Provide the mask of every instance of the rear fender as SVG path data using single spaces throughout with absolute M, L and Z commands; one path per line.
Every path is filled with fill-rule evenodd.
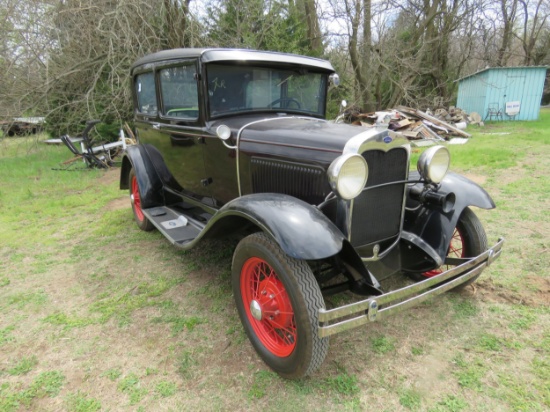
M 121 169 L 120 182 L 120 189 L 128 189 L 130 185 L 129 178 L 130 171 L 133 167 L 138 183 L 141 197 L 142 207 L 147 208 L 164 204 L 163 188 L 163 184 L 144 147 L 140 145 L 128 146 L 123 156 Z
M 495 208 L 495 204 L 487 192 L 477 184 L 465 177 L 455 173 L 449 172 L 441 183 L 438 193 L 445 194 L 450 193 L 454 193 L 456 197 L 454 207 L 447 213 L 443 212 L 440 208 L 424 205 L 413 211 L 407 209 L 404 225 L 404 230 L 412 233 L 418 236 L 432 248 L 443 261 L 445 259 L 454 230 L 461 215 L 464 209 L 470 206 L 478 207 L 484 209 L 490 209 Z M 414 180 L 413 172 L 411 176 Z

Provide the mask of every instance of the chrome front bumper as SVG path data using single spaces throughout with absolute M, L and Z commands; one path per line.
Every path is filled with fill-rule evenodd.
M 445 263 L 450 264 L 463 263 L 439 275 L 400 289 L 389 292 L 384 294 L 329 310 L 319 309 L 319 337 L 326 337 L 350 329 L 355 328 L 367 323 L 379 320 L 399 311 L 415 306 L 433 296 L 441 294 L 461 284 L 478 275 L 496 259 L 500 256 L 504 239 L 500 238 L 495 245 L 477 257 L 469 259 L 454 259 Z

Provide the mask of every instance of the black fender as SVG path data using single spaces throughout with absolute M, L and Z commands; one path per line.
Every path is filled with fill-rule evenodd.
M 359 293 L 380 294 L 378 281 L 368 272 L 360 257 L 344 235 L 329 218 L 316 207 L 289 195 L 268 193 L 256 193 L 247 195 L 234 199 L 223 206 L 210 220 L 199 236 L 192 242 L 182 247 L 187 248 L 192 247 L 202 239 L 240 231 L 253 227 L 264 232 L 280 246 L 284 253 L 295 259 L 312 261 L 335 257 L 342 265 L 357 281 L 354 286 Z
M 240 218 L 249 222 L 258 227 L 275 241 L 288 256 L 302 260 L 319 260 L 338 254 L 342 249 L 345 238 L 338 228 L 317 208 L 299 199 L 288 195 L 267 193 L 259 193 L 242 196 L 227 203 L 213 216 L 208 225 L 213 230 L 218 226 L 226 226 L 233 220 Z
M 442 182 L 437 192 L 442 195 L 452 193 L 456 196 L 454 206 L 449 212 L 444 212 L 440 207 L 428 205 L 419 205 L 418 202 L 408 200 L 408 206 L 416 204 L 418 207 L 406 211 L 403 229 L 418 236 L 432 248 L 443 261 L 445 259 L 454 230 L 464 209 L 471 206 L 487 209 L 495 208 L 494 202 L 488 193 L 476 183 L 461 175 L 449 171 Z M 411 181 L 419 177 L 415 172 L 411 172 Z
M 163 187 L 163 183 L 158 174 L 145 148 L 141 145 L 134 145 L 127 147 L 123 155 L 121 168 L 120 183 L 120 189 L 128 189 L 130 184 L 129 179 L 129 172 L 133 166 L 140 190 L 142 207 L 145 208 L 162 205 L 164 204 Z
M 242 196 L 226 204 L 216 213 L 207 226 L 205 232 L 215 233 L 234 229 L 248 222 L 259 228 L 274 240 L 288 256 L 302 260 L 320 260 L 338 255 L 339 259 L 357 281 L 354 287 L 361 293 L 380 294 L 378 282 L 367 270 L 360 257 L 341 231 L 316 207 L 289 195 L 265 193 L 259 193 Z

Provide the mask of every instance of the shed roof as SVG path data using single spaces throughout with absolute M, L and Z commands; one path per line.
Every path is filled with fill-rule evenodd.
M 509 67 L 487 67 L 478 71 L 455 80 L 455 82 L 457 82 L 465 79 L 479 74 L 486 71 L 492 70 L 496 70 L 525 69 L 548 69 L 548 66 L 513 66 Z

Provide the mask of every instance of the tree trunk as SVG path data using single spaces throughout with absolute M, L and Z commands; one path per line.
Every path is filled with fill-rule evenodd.
M 503 18 L 503 33 L 502 38 L 501 45 L 498 52 L 498 57 L 497 62 L 498 66 L 503 67 L 506 65 L 509 56 L 508 55 L 511 43 L 515 21 L 516 21 L 517 8 L 518 0 L 512 0 L 511 5 L 509 10 L 507 6 L 510 0 L 500 0 L 500 6 Z
M 164 32 L 166 36 L 165 41 L 165 48 L 169 49 L 171 48 L 188 47 L 188 42 L 186 38 L 189 7 L 191 0 L 164 0 L 165 18 L 165 28 Z
M 300 10 L 302 10 L 307 27 L 307 34 L 309 43 L 311 49 L 315 55 L 321 55 L 323 51 L 322 35 L 321 33 L 318 15 L 317 14 L 315 0 L 298 0 L 297 3 L 301 3 L 300 6 Z M 292 6 L 293 2 L 289 2 L 289 5 Z

